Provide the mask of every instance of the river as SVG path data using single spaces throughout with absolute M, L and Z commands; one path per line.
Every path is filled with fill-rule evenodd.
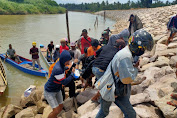
M 61 38 L 67 37 L 65 14 L 56 14 L 54 15 L 0 15 L 0 53 L 5 53 L 7 49 L 9 44 L 12 44 L 12 46 L 16 51 L 17 54 L 31 59 L 31 55 L 29 54 L 29 50 L 32 46 L 33 41 L 37 42 L 37 48 L 41 44 L 47 45 L 52 39 L 55 45 L 60 43 Z M 15 105 L 19 103 L 20 97 L 23 93 L 25 89 L 27 89 L 30 85 L 43 86 L 47 80 L 46 78 L 40 77 L 35 76 L 24 73 L 18 70 L 7 63 L 3 63 L 5 68 L 8 82 L 8 86 L 3 96 L 0 97 L 0 108 L 5 105 L 10 104 L 15 104 Z M 82 29 L 88 29 L 88 35 L 94 38 L 99 39 L 102 31 L 108 27 L 112 30 L 115 23 L 115 21 L 108 19 L 104 20 L 103 16 L 98 16 L 98 27 L 95 29 L 94 24 L 96 19 L 96 15 L 91 14 L 87 13 L 75 12 L 69 12 L 69 21 L 71 41 L 76 41 L 80 37 Z M 41 65 L 47 70 L 48 70 L 47 66 L 45 65 L 44 61 L 40 56 Z

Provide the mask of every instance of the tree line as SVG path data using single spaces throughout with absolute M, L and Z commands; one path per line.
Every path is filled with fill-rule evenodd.
M 177 0 L 172 1 L 174 2 L 169 2 L 168 0 L 165 2 L 160 1 L 162 0 L 139 0 L 136 2 L 130 0 L 126 3 L 115 2 L 113 3 L 109 3 L 108 0 L 105 2 L 106 1 L 102 1 L 102 3 L 96 2 L 98 3 L 86 3 L 76 4 L 70 3 L 64 4 L 60 4 L 60 6 L 72 11 L 89 11 L 94 12 L 104 10 L 119 10 L 135 8 L 152 8 L 166 6 L 177 4 Z

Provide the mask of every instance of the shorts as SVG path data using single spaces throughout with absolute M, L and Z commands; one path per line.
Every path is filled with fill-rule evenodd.
M 177 29 L 175 27 L 171 27 L 170 29 L 171 33 L 170 36 L 173 36 L 171 35 L 177 32 Z
M 58 92 L 48 92 L 44 90 L 44 96 L 47 101 L 52 108 L 56 108 L 57 107 L 61 104 L 63 103 L 63 98 L 61 90 Z

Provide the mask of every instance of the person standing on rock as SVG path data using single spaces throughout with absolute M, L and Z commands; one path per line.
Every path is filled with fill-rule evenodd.
M 129 41 L 129 45 L 128 45 L 124 48 L 118 52 L 116 54 L 108 66 L 103 76 L 99 79 L 95 85 L 97 89 L 101 90 L 99 91 L 101 95 L 101 101 L 100 99 L 101 106 L 96 118 L 105 118 L 109 113 L 109 109 L 113 101 L 120 109 L 121 109 L 124 114 L 124 118 L 136 118 L 136 113 L 131 104 L 129 100 L 131 93 L 131 85 L 136 77 L 138 72 L 137 68 L 139 64 L 139 62 L 134 65 L 133 64 L 133 56 L 138 56 L 142 55 L 145 50 L 151 51 L 154 45 L 152 36 L 147 32 L 145 30 L 141 29 L 141 30 L 136 31 L 131 37 Z
M 74 78 L 74 74 L 75 68 L 73 68 L 71 73 L 66 79 L 65 76 L 65 66 L 68 65 L 69 65 L 71 58 L 72 60 L 70 53 L 68 51 L 64 50 L 61 54 L 60 56 L 60 60 L 57 62 L 56 63 L 53 69 L 50 77 L 46 83 L 44 87 L 44 95 L 46 99 L 49 104 L 53 109 L 53 111 L 49 114 L 48 118 L 56 118 L 58 114 L 62 111 L 63 107 L 63 98 L 61 90 L 62 89 L 62 85 L 66 85 Z
M 170 29 L 171 33 L 166 43 L 167 46 L 171 41 L 172 43 L 173 39 L 173 38 L 177 32 L 177 15 L 175 16 L 173 16 L 168 23 L 167 27 L 169 31 Z
M 124 29 L 123 31 L 118 34 L 114 35 L 111 36 L 109 40 L 107 45 L 115 46 L 114 45 L 116 44 L 116 40 L 119 39 L 123 39 L 125 42 L 127 46 L 128 42 L 128 38 L 130 34 L 128 30 L 129 29 Z
M 109 32 L 107 31 L 103 31 L 102 36 L 99 41 L 102 46 L 107 45 L 109 40 Z
M 139 17 L 136 15 L 131 14 L 129 20 L 130 22 L 128 30 L 129 30 L 130 34 L 130 36 L 136 31 L 143 28 L 143 25 Z
M 85 29 L 83 29 L 82 32 L 81 37 L 77 42 L 78 47 L 80 50 L 82 55 L 83 53 L 84 55 L 84 50 L 86 47 L 90 47 L 91 46 L 91 42 L 93 38 L 89 37 L 88 34 L 87 30 Z

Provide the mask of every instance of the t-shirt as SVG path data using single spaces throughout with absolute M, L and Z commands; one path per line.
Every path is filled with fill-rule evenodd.
M 8 48 L 7 53 L 10 57 L 10 58 L 14 57 L 15 51 L 14 49 L 9 49 Z
M 38 59 L 39 57 L 38 52 L 38 48 L 36 46 L 34 49 L 34 47 L 30 49 L 30 54 L 32 54 L 32 59 Z M 31 53 L 36 53 L 37 51 L 37 54 L 33 54 Z
M 118 48 L 113 47 L 115 46 L 106 45 L 101 48 L 96 52 L 98 55 L 98 57 L 94 60 L 93 67 L 96 67 L 102 70 L 106 71 L 107 67 L 112 59 L 113 59 L 114 55 L 118 52 Z
M 74 54 L 74 59 L 79 59 L 79 58 L 81 55 L 81 53 L 79 49 L 75 49 L 77 50 L 71 50 Z
M 69 50 L 69 47 L 65 45 L 64 47 L 62 46 L 60 46 L 60 54 L 65 50 Z
M 48 47 L 48 48 L 51 53 L 54 48 L 54 45 L 49 44 Z
M 99 44 L 96 50 L 94 50 L 92 46 L 89 47 L 87 51 L 88 55 L 88 57 L 94 55 L 97 50 L 101 48 L 101 46 Z

